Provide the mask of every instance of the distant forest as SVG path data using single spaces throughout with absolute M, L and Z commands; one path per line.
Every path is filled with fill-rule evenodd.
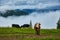
M 18 16 L 25 15 L 29 15 L 29 13 L 22 11 L 10 10 L 5 11 L 7 12 L 0 12 L 0 16 L 4 17 L 13 16 Z
M 60 10 L 60 6 L 51 6 L 53 7 L 49 7 L 41 9 L 25 9 L 21 10 L 19 9 L 11 10 L 7 10 L 5 13 L 0 11 L 0 16 L 4 17 L 13 16 L 13 15 L 16 16 L 28 15 L 34 12 L 40 13 L 44 13 L 47 12 Z

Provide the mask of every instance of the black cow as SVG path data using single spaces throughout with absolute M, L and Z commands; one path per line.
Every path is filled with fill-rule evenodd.
M 20 28 L 21 27 L 17 24 L 12 24 L 12 27 Z
M 20 26 L 24 28 L 25 27 L 29 27 L 31 25 L 27 24 L 22 25 Z

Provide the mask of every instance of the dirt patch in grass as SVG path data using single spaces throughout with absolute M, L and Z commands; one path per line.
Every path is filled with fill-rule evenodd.
M 28 39 L 33 38 L 31 39 L 36 38 L 34 39 L 38 38 L 40 39 L 51 38 L 55 38 L 60 39 L 60 34 L 53 35 L 43 34 L 39 35 L 33 34 L 27 34 L 17 35 L 11 34 L 13 35 L 6 36 L 9 34 L 2 36 L 0 36 L 0 40 L 24 40 L 25 38 Z

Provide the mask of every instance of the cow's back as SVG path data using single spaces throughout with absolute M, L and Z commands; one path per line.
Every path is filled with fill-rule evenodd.
M 17 24 L 12 24 L 12 28 L 13 27 L 19 28 L 20 26 Z

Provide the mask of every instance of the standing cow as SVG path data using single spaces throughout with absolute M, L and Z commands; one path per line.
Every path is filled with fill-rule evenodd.
M 34 28 L 36 32 L 37 35 L 40 35 L 40 26 L 41 24 L 40 23 L 36 23 L 34 26 Z
M 27 24 L 25 24 L 23 25 L 20 26 L 24 28 L 26 27 L 29 27 L 31 25 Z
M 21 27 L 17 24 L 12 24 L 12 27 L 20 28 Z

